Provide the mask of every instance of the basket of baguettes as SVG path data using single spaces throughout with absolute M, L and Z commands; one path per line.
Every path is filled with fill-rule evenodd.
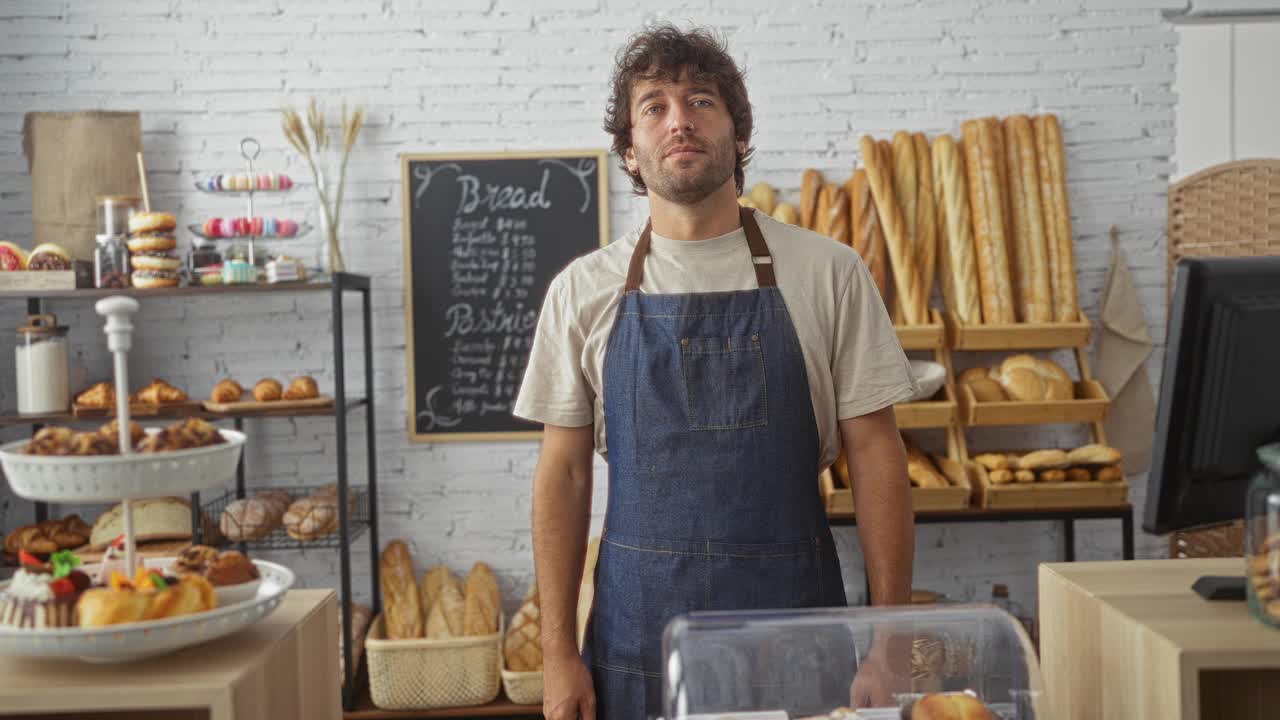
M 891 141 L 863 135 L 859 142 L 862 164 L 844 184 L 825 181 L 819 170 L 808 169 L 802 178 L 800 206 L 777 202 L 773 188 L 758 183 L 742 201 L 779 219 L 825 234 L 856 249 L 865 261 L 897 326 L 927 326 L 933 323 L 929 305 L 935 284 L 939 286 L 953 348 L 978 349 L 1081 346 L 1087 343 L 1090 328 L 1079 309 L 1061 129 L 1055 115 L 1016 115 L 1001 119 L 990 117 L 963 122 L 961 140 L 944 133 L 931 141 L 922 133 L 897 132 Z
M 464 580 L 456 577 L 448 567 L 440 564 L 425 571 L 416 582 L 411 553 L 404 542 L 396 539 L 385 546 L 380 559 L 380 578 L 384 607 L 383 613 L 374 619 L 365 643 L 372 703 L 382 709 L 403 710 L 474 706 L 494 701 L 504 683 L 513 702 L 537 704 L 542 700 L 540 624 L 536 587 L 529 592 L 506 635 L 496 577 L 489 565 L 476 561 Z

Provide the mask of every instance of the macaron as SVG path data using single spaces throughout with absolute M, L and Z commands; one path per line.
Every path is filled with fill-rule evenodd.
M 291 188 L 293 184 L 289 176 L 283 173 L 279 175 L 279 189 L 283 190 L 287 190 Z
M 263 218 L 259 216 L 256 216 L 250 219 L 250 234 L 254 236 L 263 236 L 264 224 Z

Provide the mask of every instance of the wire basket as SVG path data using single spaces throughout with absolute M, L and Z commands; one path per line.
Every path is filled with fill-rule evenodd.
M 322 536 L 311 540 L 300 540 L 289 535 L 282 524 L 266 529 L 262 537 L 242 542 L 248 549 L 263 550 L 335 549 L 341 547 L 344 541 L 338 527 Z M 370 521 L 367 487 L 351 485 L 348 489 L 348 543 L 354 542 L 369 527 Z M 219 522 L 224 511 L 237 499 L 235 491 L 227 491 L 209 502 L 201 504 L 205 514 Z M 290 503 L 318 494 L 325 486 L 303 486 L 299 487 L 261 488 L 257 490 L 285 491 L 290 495 Z M 224 543 L 238 546 L 238 541 L 227 539 Z
M 446 639 L 385 639 L 384 617 L 380 614 L 374 621 L 366 641 L 366 657 L 368 662 L 370 693 L 374 705 L 383 709 L 402 710 L 476 706 L 489 703 L 496 699 L 501 688 L 502 642 L 504 628 L 501 623 L 496 634 Z

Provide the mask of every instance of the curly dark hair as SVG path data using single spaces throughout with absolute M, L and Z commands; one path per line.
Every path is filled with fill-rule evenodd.
M 742 72 L 729 54 L 725 43 L 706 29 L 695 28 L 685 32 L 669 23 L 648 26 L 634 36 L 617 55 L 610 98 L 607 105 L 604 128 L 612 137 L 612 149 L 621 159 L 631 146 L 631 91 L 635 83 L 642 80 L 677 81 L 685 72 L 691 80 L 715 84 L 733 122 L 736 140 L 749 143 L 753 130 L 752 112 Z M 744 170 L 755 150 L 748 144 L 745 152 L 737 154 L 734 175 L 738 195 L 742 193 L 745 175 Z M 629 176 L 636 194 L 645 195 L 648 188 L 638 173 L 631 173 L 623 162 L 623 169 Z

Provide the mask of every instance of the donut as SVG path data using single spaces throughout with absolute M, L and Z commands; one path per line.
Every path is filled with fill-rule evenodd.
M 176 219 L 173 214 L 161 212 L 137 212 L 130 217 L 128 224 L 130 233 L 140 233 L 156 231 L 172 231 L 176 226 Z
M 134 270 L 168 271 L 173 272 L 179 269 L 181 264 L 179 259 L 171 254 L 136 254 L 131 256 L 130 261 Z
M 131 253 L 160 252 L 173 250 L 176 246 L 176 239 L 170 234 L 148 233 L 131 237 L 126 243 Z
M 138 271 L 131 274 L 131 282 L 134 288 L 153 288 L 176 287 L 179 283 L 176 273 L 161 271 Z

